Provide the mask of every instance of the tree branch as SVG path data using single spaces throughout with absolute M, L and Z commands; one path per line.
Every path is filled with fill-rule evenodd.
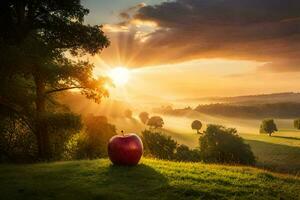
M 60 88 L 52 90 L 47 91 L 46 94 L 51 94 L 52 93 L 59 92 L 72 89 L 81 89 L 86 87 L 74 86 L 74 87 Z

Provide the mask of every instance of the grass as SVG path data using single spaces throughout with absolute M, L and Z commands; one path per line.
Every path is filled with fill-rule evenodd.
M 244 138 L 246 143 L 250 145 L 253 152 L 257 160 L 257 167 L 264 168 L 277 172 L 280 172 L 296 174 L 300 175 L 300 132 L 296 130 L 281 130 L 277 132 L 271 137 L 265 134 L 240 134 L 240 136 Z M 180 143 L 182 143 L 194 148 L 198 146 L 199 142 L 198 141 L 199 135 L 192 133 L 179 133 L 174 131 L 164 130 L 164 133 L 171 136 Z
M 257 166 L 269 169 L 276 171 L 296 174 L 300 174 L 300 134 L 297 132 L 295 137 L 295 133 L 280 132 L 275 134 L 271 137 L 266 135 L 242 134 L 242 136 L 250 145 L 253 152 L 257 158 Z
M 235 127 L 243 138 L 249 143 L 257 159 L 257 167 L 266 168 L 273 171 L 296 174 L 300 174 L 300 130 L 293 129 L 293 120 L 289 119 L 276 119 L 275 121 L 280 131 L 275 133 L 272 137 L 258 133 L 261 120 L 256 119 L 246 119 L 228 118 L 203 115 L 199 115 L 199 119 L 203 122 L 202 132 L 204 130 L 206 125 L 212 123 L 221 124 L 230 127 Z M 187 145 L 192 148 L 196 148 L 199 144 L 198 140 L 199 136 L 196 132 L 191 129 L 190 124 L 195 119 L 187 117 L 181 117 L 163 116 L 165 123 L 164 128 L 162 132 L 173 137 L 178 143 Z M 136 126 L 136 121 L 132 120 L 123 121 L 124 122 L 114 121 L 118 128 L 118 130 L 125 130 L 125 132 L 134 132 L 139 133 L 147 127 L 145 126 Z
M 126 167 L 114 166 L 106 159 L 99 160 L 63 162 L 23 165 L 0 165 L 0 188 L 1 199 L 9 200 L 12 199 L 28 199 L 32 200 L 39 199 L 83 199 L 88 200 L 99 199 L 103 200 L 108 199 L 129 200 L 140 199 L 146 200 L 165 199 L 228 199 L 285 199 L 289 200 L 300 199 L 300 179 L 292 176 L 276 174 L 254 168 L 189 163 L 182 163 L 149 159 L 143 159 L 140 165 L 133 167 Z

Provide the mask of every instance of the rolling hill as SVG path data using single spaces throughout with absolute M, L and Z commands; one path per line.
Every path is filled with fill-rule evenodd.
M 193 98 L 189 98 L 179 99 L 176 101 L 183 102 L 192 102 L 196 101 L 202 103 L 200 102 L 219 103 L 230 103 L 241 104 L 245 104 L 249 105 L 250 104 L 266 103 L 270 103 L 291 102 L 300 102 L 300 93 L 296 92 L 286 92 L 282 93 L 277 93 L 265 94 L 247 95 L 239 96 L 219 97 L 209 97 Z
M 139 166 L 129 167 L 112 166 L 107 159 L 84 161 L 78 161 L 20 165 L 0 165 L 0 188 L 1 199 L 9 200 L 12 199 L 83 199 L 87 200 L 92 199 L 143 199 L 147 200 L 164 199 L 253 199 L 285 199 L 287 200 L 300 199 L 300 179 L 292 176 L 272 173 L 254 168 L 233 166 L 215 165 L 197 163 L 183 163 L 157 160 L 144 158 Z

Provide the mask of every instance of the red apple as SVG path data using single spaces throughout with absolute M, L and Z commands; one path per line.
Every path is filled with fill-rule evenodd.
M 113 164 L 120 165 L 137 165 L 143 153 L 143 145 L 141 140 L 140 137 L 133 133 L 130 134 L 118 135 L 112 137 L 109 142 L 108 145 L 108 153 L 109 157 Z

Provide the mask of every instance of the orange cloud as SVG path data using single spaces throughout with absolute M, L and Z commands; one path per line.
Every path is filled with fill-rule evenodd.
M 112 42 L 112 47 L 102 55 L 104 59 L 113 60 L 117 60 L 133 67 L 141 67 L 150 65 L 174 63 L 203 58 L 220 58 L 250 60 L 255 60 L 269 63 L 266 68 L 276 70 L 283 68 L 286 70 L 300 70 L 300 61 L 296 58 L 300 57 L 300 2 L 296 0 L 226 0 L 222 1 L 214 0 L 177 0 L 163 3 L 159 5 L 151 6 L 142 5 L 126 10 L 127 15 L 123 17 L 124 21 L 119 24 L 120 27 L 126 27 L 126 31 L 110 31 L 110 35 Z

